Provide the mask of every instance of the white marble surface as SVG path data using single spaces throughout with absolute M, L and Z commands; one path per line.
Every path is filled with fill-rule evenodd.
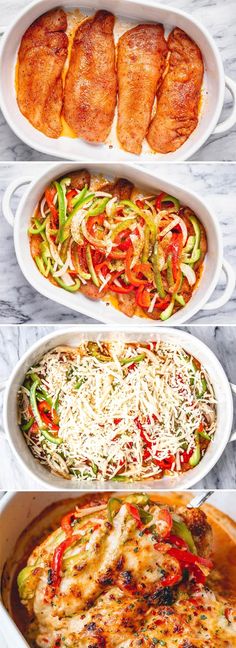
M 93 322 L 90 318 L 75 312 L 63 306 L 58 305 L 42 296 L 31 287 L 22 274 L 17 262 L 14 250 L 12 229 L 2 216 L 1 224 L 2 243 L 0 247 L 0 273 L 4 280 L 0 284 L 0 323 L 22 324 L 29 323 L 54 323 Z M 228 163 L 211 164 L 197 163 L 185 163 L 181 164 L 163 165 L 159 164 L 155 168 L 156 175 L 169 179 L 197 192 L 200 196 L 204 198 L 213 210 L 220 224 L 224 243 L 224 253 L 227 260 L 236 268 L 236 210 L 234 197 L 236 189 L 236 166 Z M 11 180 L 22 175 L 37 177 L 45 167 L 45 163 L 26 163 L 0 163 L 0 198 Z M 215 324 L 227 324 L 236 323 L 236 290 L 230 301 L 220 311 L 201 311 L 193 319 L 194 323 Z M 214 296 L 219 297 L 222 293 L 225 279 L 222 275 Z M 18 190 L 12 201 L 13 209 L 16 209 L 22 190 Z M 153 167 L 149 166 L 150 170 L 154 171 Z
M 187 12 L 200 21 L 209 31 L 219 49 L 226 74 L 236 81 L 236 54 L 235 49 L 236 27 L 236 4 L 234 0 L 191 0 L 163 0 L 164 5 L 170 5 Z M 43 160 L 50 158 L 30 148 L 18 139 L 6 123 L 2 114 L 0 112 L 0 160 Z M 231 131 L 223 135 L 212 136 L 208 141 L 194 157 L 195 160 L 236 160 L 236 126 Z M 0 20 L 0 33 L 3 26 L 7 27 L 19 12 L 29 4 L 31 0 L 1 0 L 0 5 L 1 9 Z M 230 114 L 230 97 L 227 90 L 222 115 L 223 119 Z M 115 0 L 111 0 L 111 10 L 115 10 Z M 144 4 L 148 0 L 142 0 Z
M 17 361 L 32 344 L 49 332 L 55 330 L 56 327 L 9 326 L 0 328 L 0 381 L 6 380 Z M 236 327 L 186 327 L 186 330 L 205 342 L 216 355 L 223 366 L 230 381 L 236 383 Z M 0 422 L 0 453 L 1 459 L 0 490 L 41 490 L 40 486 L 37 481 L 30 478 L 23 471 L 8 446 L 3 429 L 2 422 Z M 226 447 L 221 459 L 208 476 L 197 484 L 195 488 L 236 488 L 236 455 L 234 442 Z M 236 428 L 236 398 L 235 400 L 234 430 Z

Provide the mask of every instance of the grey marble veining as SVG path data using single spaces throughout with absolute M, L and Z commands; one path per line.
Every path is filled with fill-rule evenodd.
M 43 323 L 73 323 L 92 322 L 91 319 L 47 299 L 34 290 L 28 283 L 21 272 L 16 259 L 14 248 L 12 228 L 1 215 L 0 273 L 4 280 L 0 282 L 0 323 L 12 324 Z M 236 268 L 236 208 L 235 204 L 236 182 L 236 166 L 226 163 L 212 164 L 198 163 L 200 164 L 185 163 L 183 164 L 160 165 L 146 167 L 159 176 L 180 184 L 199 193 L 200 197 L 204 198 L 213 210 L 220 224 L 223 238 L 225 258 Z M 8 184 L 15 178 L 22 176 L 28 176 L 37 177 L 45 167 L 45 163 L 1 163 L 0 168 L 0 201 Z M 219 311 L 200 311 L 191 321 L 198 324 L 236 324 L 236 290 L 230 301 Z M 220 296 L 225 286 L 223 273 L 214 294 L 214 298 Z M 23 189 L 18 190 L 13 198 L 12 203 L 13 210 L 16 210 Z
M 221 0 L 167 0 L 163 0 L 162 4 L 169 5 L 187 12 L 202 23 L 208 30 L 213 37 L 222 57 L 225 73 L 234 80 L 236 80 L 236 53 L 235 49 L 236 31 L 236 5 L 235 0 L 225 0 L 222 4 Z M 20 141 L 7 124 L 2 114 L 0 112 L 0 160 L 47 160 L 49 156 L 39 153 Z M 236 160 L 236 126 L 227 133 L 220 135 L 212 135 L 205 145 L 194 155 L 193 159 L 198 161 L 215 160 L 225 161 L 230 160 Z M 9 25 L 17 13 L 27 6 L 31 0 L 1 0 L 0 29 Z M 227 90 L 221 120 L 230 114 L 231 99 Z M 115 0 L 111 0 L 111 10 L 115 11 Z M 142 0 L 144 4 L 148 0 Z
M 28 326 L 24 327 L 14 326 L 2 327 L 0 329 L 0 382 L 7 379 L 19 358 L 37 340 L 59 327 L 42 326 L 38 327 Z M 221 362 L 229 381 L 236 383 L 236 327 L 193 327 L 183 327 L 207 344 Z M 0 423 L 0 453 L 1 459 L 0 490 L 41 490 L 40 485 L 23 472 L 21 467 L 11 451 L 6 440 L 1 420 Z M 223 488 L 236 488 L 236 457 L 235 446 L 236 442 L 232 442 L 226 448 L 220 460 L 208 476 L 199 482 L 195 488 Z M 236 398 L 235 402 L 234 429 L 236 429 Z M 2 410 L 2 400 L 0 406 L 0 413 Z

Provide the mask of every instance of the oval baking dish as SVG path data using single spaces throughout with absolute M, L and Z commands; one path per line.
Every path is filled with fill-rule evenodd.
M 220 457 L 229 440 L 235 439 L 235 433 L 231 436 L 233 409 L 232 393 L 229 382 L 221 365 L 209 348 L 194 336 L 178 329 L 162 329 L 156 333 L 149 326 L 144 329 L 136 328 L 130 331 L 126 328 L 89 326 L 82 326 L 54 332 L 38 341 L 23 356 L 17 364 L 8 381 L 4 401 L 4 424 L 7 438 L 14 453 L 21 463 L 22 467 L 39 480 L 42 487 L 71 490 L 74 488 L 91 490 L 96 484 L 96 490 L 110 490 L 114 485 L 114 481 L 74 481 L 65 479 L 48 472 L 44 467 L 35 460 L 26 444 L 17 421 L 17 393 L 24 380 L 27 370 L 49 350 L 61 345 L 75 346 L 83 341 L 122 340 L 129 342 L 149 342 L 158 340 L 160 335 L 163 341 L 169 340 L 176 342 L 205 367 L 214 390 L 216 401 L 217 418 L 215 435 L 200 463 L 189 471 L 173 477 L 164 477 L 158 480 L 115 483 L 117 489 L 129 490 L 137 487 L 149 490 L 154 488 L 163 489 L 179 488 L 184 489 L 190 488 L 206 475 L 213 467 Z M 234 392 L 236 387 L 232 386 Z
M 150 21 L 161 22 L 168 28 L 176 26 L 185 31 L 198 45 L 203 55 L 205 70 L 203 100 L 200 119 L 197 127 L 182 147 L 173 153 L 163 154 L 155 154 L 155 160 L 182 160 L 192 157 L 213 133 L 222 134 L 234 125 L 236 118 L 236 83 L 229 78 L 225 78 L 221 59 L 217 48 L 212 38 L 205 28 L 194 19 L 184 12 L 171 7 L 166 7 L 151 0 L 144 3 L 138 0 L 120 0 L 117 11 L 119 17 L 134 24 Z M 45 12 L 58 6 L 55 0 L 41 0 L 34 2 L 17 17 L 3 38 L 1 51 L 0 104 L 8 124 L 20 139 L 33 148 L 47 154 L 73 160 L 77 159 L 92 160 L 110 161 L 130 160 L 153 161 L 153 153 L 142 153 L 139 157 L 121 150 L 116 144 L 93 145 L 81 140 L 61 136 L 56 142 L 35 129 L 22 115 L 17 105 L 14 81 L 18 47 L 25 31 L 34 20 Z M 225 86 L 229 89 L 235 103 L 232 113 L 224 122 L 217 125 L 223 105 Z M 82 6 L 89 14 L 99 9 L 105 9 L 109 11 L 111 7 L 109 0 L 84 0 Z M 63 7 L 67 9 L 74 7 L 71 0 L 64 0 Z
M 204 263 L 201 279 L 189 302 L 182 308 L 170 317 L 171 324 L 181 324 L 187 321 L 201 309 L 212 311 L 222 307 L 230 298 L 235 286 L 235 273 L 227 261 L 223 259 L 223 249 L 218 222 L 206 204 L 195 194 L 182 187 L 158 178 L 151 173 L 129 164 L 111 164 L 99 163 L 87 165 L 90 173 L 98 173 L 108 177 L 125 177 L 139 187 L 156 192 L 160 190 L 177 197 L 184 204 L 191 208 L 202 223 L 205 229 L 208 243 L 208 250 Z M 14 228 L 14 237 L 15 249 L 19 265 L 28 282 L 37 290 L 46 297 L 74 310 L 106 323 L 124 324 L 134 322 L 142 326 L 146 326 L 147 320 L 142 317 L 133 317 L 132 320 L 123 313 L 101 300 L 94 302 L 80 292 L 70 293 L 52 284 L 41 275 L 31 256 L 27 231 L 33 214 L 37 204 L 41 198 L 47 185 L 53 180 L 76 170 L 84 168 L 83 164 L 67 163 L 58 163 L 43 173 L 38 179 L 33 181 L 20 201 L 15 218 L 13 216 L 10 206 L 11 197 L 16 188 L 31 181 L 27 178 L 20 178 L 10 184 L 4 195 L 2 205 L 3 214 L 7 220 Z M 208 303 L 217 283 L 222 269 L 226 273 L 227 282 L 224 292 L 220 298 Z M 157 325 L 157 320 L 149 321 L 151 325 Z M 162 322 L 158 319 L 158 325 L 162 326 Z

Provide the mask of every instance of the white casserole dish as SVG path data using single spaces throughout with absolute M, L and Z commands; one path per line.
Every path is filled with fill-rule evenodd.
M 82 0 L 76 3 L 80 8 L 93 12 L 99 9 L 114 10 L 116 16 L 134 23 L 152 21 L 164 23 L 166 27 L 171 28 L 177 26 L 186 31 L 188 35 L 194 39 L 200 48 L 205 64 L 204 97 L 199 124 L 190 137 L 180 149 L 175 152 L 164 155 L 146 152 L 139 156 L 127 153 L 117 146 L 110 148 L 106 145 L 93 145 L 81 140 L 62 137 L 56 140 L 49 138 L 33 127 L 22 115 L 17 105 L 15 89 L 15 66 L 19 45 L 24 32 L 37 17 L 58 5 L 57 0 L 36 0 L 17 15 L 10 27 L 3 38 L 1 49 L 0 88 L 0 106 L 9 125 L 19 138 L 31 147 L 48 155 L 66 159 L 76 160 L 81 159 L 85 160 L 116 161 L 127 160 L 138 161 L 172 161 L 184 160 L 192 157 L 213 133 L 222 134 L 230 129 L 236 123 L 236 83 L 224 75 L 223 67 L 220 55 L 214 41 L 206 29 L 191 16 L 180 10 L 157 3 L 153 0 L 118 0 L 112 8 L 110 0 Z M 225 87 L 228 88 L 233 98 L 234 104 L 231 114 L 225 121 L 217 125 L 223 107 Z M 75 6 L 75 0 L 63 0 L 62 6 L 67 9 Z
M 208 251 L 204 263 L 204 268 L 202 277 L 188 304 L 177 312 L 168 320 L 171 324 L 178 325 L 190 320 L 200 310 L 215 310 L 222 307 L 231 298 L 235 285 L 235 274 L 233 269 L 223 257 L 223 248 L 220 230 L 216 217 L 206 204 L 194 193 L 180 186 L 159 178 L 140 167 L 135 167 L 130 164 L 93 163 L 85 166 L 93 173 L 101 173 L 109 177 L 126 177 L 139 187 L 153 191 L 161 190 L 176 197 L 194 211 L 201 221 L 206 231 L 208 242 Z M 54 165 L 42 173 L 38 179 L 32 181 L 21 200 L 14 219 L 10 204 L 12 195 L 19 186 L 30 182 L 29 178 L 20 177 L 9 185 L 3 197 L 2 210 L 6 219 L 14 228 L 14 240 L 17 259 L 21 269 L 27 280 L 35 289 L 46 297 L 76 311 L 105 323 L 124 324 L 132 324 L 162 326 L 161 320 L 149 320 L 139 317 L 130 318 L 110 305 L 106 305 L 102 300 L 94 302 L 79 292 L 73 294 L 55 286 L 41 275 L 31 256 L 27 230 L 34 211 L 48 183 L 52 180 L 84 167 L 84 163 L 67 163 L 62 162 Z M 226 275 L 226 287 L 221 297 L 207 304 L 216 286 L 222 269 Z
M 78 499 L 79 493 L 74 493 L 66 494 L 61 492 L 54 494 L 38 492 L 40 493 L 17 493 L 4 495 L 0 503 L 0 530 L 1 544 L 0 567 L 0 590 L 1 585 L 3 570 L 6 561 L 14 555 L 14 550 L 16 542 L 20 535 L 31 522 L 47 507 L 55 502 L 59 502 L 67 497 Z M 1 630 L 7 642 L 7 648 L 14 646 L 18 648 L 29 648 L 28 642 L 26 641 L 8 612 L 2 601 L 0 599 L 0 616 Z M 228 515 L 235 519 L 235 496 L 233 492 L 221 491 L 215 491 L 209 502 L 216 507 Z
M 70 328 L 63 328 L 42 338 L 29 349 L 20 359 L 7 382 L 3 410 L 4 426 L 8 441 L 16 457 L 20 462 L 23 469 L 39 480 L 39 487 L 58 490 L 62 489 L 69 491 L 74 489 L 91 491 L 120 490 L 132 490 L 139 489 L 148 490 L 185 489 L 193 487 L 196 483 L 208 474 L 222 454 L 228 442 L 236 439 L 236 431 L 232 433 L 233 408 L 232 389 L 236 394 L 236 384 L 231 386 L 221 365 L 216 357 L 207 346 L 194 336 L 182 330 L 166 328 L 156 332 L 151 327 L 126 329 L 127 327 L 108 327 L 92 325 L 88 326 L 84 325 Z M 75 482 L 66 480 L 52 474 L 36 461 L 27 446 L 17 422 L 17 409 L 16 402 L 18 390 L 24 379 L 26 371 L 49 350 L 59 345 L 78 345 L 81 341 L 96 340 L 121 339 L 127 341 L 143 341 L 158 340 L 160 335 L 162 339 L 171 339 L 184 348 L 205 366 L 208 373 L 214 389 L 217 403 L 217 426 L 215 436 L 201 462 L 194 468 L 189 471 L 175 477 L 165 477 L 159 480 L 151 480 L 147 482 L 139 481 L 131 483 L 88 481 Z

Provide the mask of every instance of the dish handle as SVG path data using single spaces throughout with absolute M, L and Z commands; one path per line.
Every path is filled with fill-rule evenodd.
M 202 310 L 214 310 L 220 308 L 226 304 L 230 299 L 235 288 L 236 278 L 234 270 L 232 266 L 224 259 L 223 260 L 222 265 L 222 269 L 226 276 L 226 285 L 223 294 L 218 298 L 206 304 L 202 307 Z
M 236 430 L 233 430 L 230 436 L 229 441 L 229 442 L 236 441 Z M 234 395 L 235 394 L 236 396 L 236 384 L 230 383 L 231 389 Z
M 236 82 L 227 76 L 225 78 L 225 84 L 228 89 L 229 90 L 233 100 L 233 104 L 231 114 L 224 120 L 218 124 L 215 128 L 213 132 L 214 136 L 216 134 L 220 134 L 224 133 L 232 128 L 236 123 Z
M 11 208 L 11 200 L 14 193 L 19 187 L 29 183 L 32 182 L 32 177 L 23 177 L 15 179 L 11 182 L 5 191 L 3 195 L 2 202 L 2 211 L 5 218 L 9 224 L 13 227 L 14 223 L 14 214 Z

